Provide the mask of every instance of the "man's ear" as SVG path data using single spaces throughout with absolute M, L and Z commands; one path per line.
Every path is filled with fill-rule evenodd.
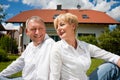
M 28 30 L 26 28 L 25 31 L 26 35 L 28 35 Z

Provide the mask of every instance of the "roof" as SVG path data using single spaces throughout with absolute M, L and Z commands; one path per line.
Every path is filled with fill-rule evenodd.
M 55 16 L 62 13 L 72 13 L 76 15 L 77 16 L 78 16 L 79 23 L 100 23 L 113 24 L 120 23 L 106 14 L 106 13 L 94 10 L 87 10 L 73 9 L 64 9 L 60 10 L 54 9 L 34 9 L 32 10 L 24 11 L 11 18 L 6 21 L 7 22 L 17 22 L 15 23 L 19 22 L 17 23 L 25 22 L 27 19 L 28 18 L 32 16 L 40 16 L 46 23 L 48 22 L 52 23 L 54 19 L 54 15 Z
M 7 31 L 3 26 L 0 22 L 0 31 Z

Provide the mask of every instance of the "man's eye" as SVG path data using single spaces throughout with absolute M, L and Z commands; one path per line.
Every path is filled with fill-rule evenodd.
M 35 31 L 37 29 L 30 29 L 31 31 Z
M 37 30 L 43 30 L 45 28 L 40 28 Z
M 40 31 L 44 30 L 44 28 L 40 28 L 36 29 L 38 28 L 34 28 L 29 30 L 34 31 L 38 30 Z

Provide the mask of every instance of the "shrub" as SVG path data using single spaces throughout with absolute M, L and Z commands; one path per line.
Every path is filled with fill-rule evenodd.
M 99 39 L 98 37 L 100 47 L 106 50 L 116 54 L 120 55 L 120 50 L 119 52 L 120 48 L 120 28 L 116 28 L 112 31 L 111 31 L 107 29 L 105 29 L 105 32 L 99 36 Z
M 0 39 L 0 47 L 6 51 L 7 53 L 11 52 L 9 53 L 17 53 L 18 52 L 16 40 L 13 39 L 8 36 L 4 35 L 6 36 L 2 36 Z
M 94 45 L 98 45 L 98 43 L 96 37 L 92 35 L 87 35 L 89 36 L 82 36 L 78 37 L 79 40 L 86 41 L 84 42 L 90 43 Z
M 1 49 L 0 50 L 0 62 L 3 61 L 8 61 L 9 59 L 8 60 L 8 55 L 5 50 Z

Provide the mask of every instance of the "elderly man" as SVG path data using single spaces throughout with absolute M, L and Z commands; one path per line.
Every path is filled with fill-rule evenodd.
M 48 80 L 49 76 L 49 55 L 51 48 L 54 43 L 54 40 L 49 37 L 46 33 L 46 28 L 44 22 L 41 18 L 37 16 L 34 16 L 30 18 L 26 21 L 26 35 L 29 36 L 32 41 L 33 42 L 29 43 L 25 50 L 19 58 L 11 64 L 5 69 L 0 73 L 0 80 Z M 15 73 L 20 72 L 18 71 L 22 71 L 22 77 L 17 78 L 9 79 L 7 77 Z

